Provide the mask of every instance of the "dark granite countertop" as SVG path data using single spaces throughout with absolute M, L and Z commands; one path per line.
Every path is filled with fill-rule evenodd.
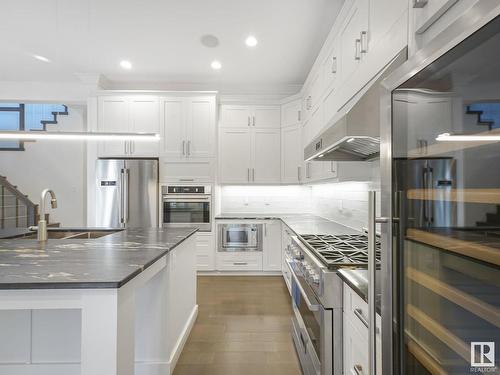
M 0 240 L 0 289 L 37 289 L 114 288 L 119 288 L 162 257 L 194 233 L 197 229 L 187 228 L 171 228 L 167 229 L 153 228 L 146 229 L 129 229 L 104 236 L 97 239 L 77 239 L 49 240 L 43 244 L 36 240 L 18 238 Z

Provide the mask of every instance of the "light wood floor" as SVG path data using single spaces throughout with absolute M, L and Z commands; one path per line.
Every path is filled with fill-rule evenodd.
M 291 318 L 293 311 L 291 307 L 291 298 L 281 277 L 198 276 L 198 293 L 199 315 L 175 369 L 174 375 L 298 375 L 302 374 L 291 336 Z

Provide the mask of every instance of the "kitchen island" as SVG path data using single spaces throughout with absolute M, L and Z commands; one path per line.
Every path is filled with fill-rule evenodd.
M 0 240 L 0 372 L 5 375 L 32 374 L 70 374 L 95 375 L 164 374 L 172 371 L 197 315 L 195 249 L 194 229 L 185 228 L 170 229 L 129 229 L 106 235 L 96 239 L 59 239 L 40 242 L 22 237 Z

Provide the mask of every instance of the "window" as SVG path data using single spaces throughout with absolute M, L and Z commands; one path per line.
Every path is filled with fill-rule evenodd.
M 0 130 L 5 131 L 16 131 L 20 130 L 31 131 L 47 131 L 47 125 L 53 124 L 57 124 L 57 115 L 68 115 L 67 106 L 61 104 L 27 103 L 0 103 Z M 24 147 L 23 142 L 17 141 L 0 141 L 0 150 L 9 151 L 15 151 L 13 150 L 23 151 Z

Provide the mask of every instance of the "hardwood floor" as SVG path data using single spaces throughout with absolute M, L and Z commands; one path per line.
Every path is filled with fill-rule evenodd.
M 302 374 L 291 336 L 291 318 L 293 311 L 291 305 L 291 300 L 282 277 L 198 276 L 198 293 L 199 315 L 175 369 L 174 375 L 296 375 Z

